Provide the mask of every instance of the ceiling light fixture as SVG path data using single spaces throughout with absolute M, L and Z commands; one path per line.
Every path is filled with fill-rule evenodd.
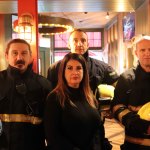
M 16 32 L 18 32 L 19 38 L 23 39 L 30 43 L 32 40 L 32 28 L 33 24 L 32 26 L 33 17 L 32 15 L 28 13 L 25 13 L 21 15 L 18 19 L 19 20 L 15 20 L 13 23 L 13 30 Z
M 57 17 L 53 17 L 41 15 L 39 15 L 38 20 L 39 33 L 42 35 L 46 35 L 47 37 L 47 35 L 62 34 L 66 32 L 72 32 L 73 30 L 74 24 L 71 20 L 63 18 Z
M 105 17 L 106 19 L 110 19 L 109 13 L 108 11 Z

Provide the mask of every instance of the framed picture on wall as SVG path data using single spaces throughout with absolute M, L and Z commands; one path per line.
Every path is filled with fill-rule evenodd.
M 134 13 L 129 13 L 124 17 L 123 22 L 123 36 L 124 42 L 127 41 L 129 41 L 131 38 L 132 40 L 132 38 L 135 34 L 135 17 Z

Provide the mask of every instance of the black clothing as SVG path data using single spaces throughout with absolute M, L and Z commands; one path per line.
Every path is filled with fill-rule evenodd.
M 65 106 L 61 107 L 58 97 L 55 93 L 51 93 L 48 97 L 45 110 L 45 131 L 48 144 L 50 150 L 76 150 L 74 149 L 82 150 L 102 150 L 101 146 L 100 134 L 104 134 L 103 131 L 99 130 L 101 125 L 103 125 L 101 120 L 100 119 L 99 112 L 94 108 L 92 108 L 86 100 L 80 89 L 69 88 L 69 91 L 71 91 L 69 95 L 68 101 L 65 102 Z M 95 138 L 99 138 L 97 140 L 98 143 L 94 142 Z M 94 148 L 95 145 L 95 149 Z
M 51 86 L 49 81 L 43 77 L 33 72 L 32 68 L 31 64 L 26 71 L 22 74 L 20 74 L 19 70 L 11 66 L 10 65 L 7 69 L 0 72 L 0 118 L 2 121 L 2 128 L 3 126 L 2 134 L 0 137 L 0 150 L 44 150 L 45 148 L 45 137 L 44 132 L 43 123 L 38 123 L 33 120 L 30 121 L 32 122 L 28 122 L 27 118 L 31 118 L 31 116 L 34 117 L 42 119 L 43 117 L 44 105 L 46 97 L 48 93 L 51 89 Z M 26 122 L 14 121 L 13 122 L 9 121 L 4 117 L 6 116 L 12 116 L 9 119 L 17 120 L 18 116 L 22 116 L 26 118 Z M 22 120 L 24 118 L 18 118 Z M 15 116 L 16 118 L 13 117 Z
M 116 73 L 112 67 L 105 63 L 101 61 L 88 57 L 88 52 L 87 52 L 83 55 L 86 60 L 88 67 L 90 83 L 90 86 L 94 94 L 96 89 L 99 84 L 108 84 L 110 85 L 117 81 L 118 77 L 117 73 Z M 53 64 L 52 65 L 48 70 L 47 80 L 51 81 L 53 88 L 55 88 L 57 84 L 58 80 L 58 74 L 59 66 L 61 62 L 61 60 Z
M 141 120 L 138 114 L 137 116 L 137 112 L 141 106 L 145 104 L 150 101 L 150 87 L 149 89 L 150 83 L 150 73 L 145 72 L 141 67 L 142 66 L 138 65 L 137 68 L 132 68 L 122 74 L 121 75 L 116 86 L 114 94 L 114 98 L 111 105 L 112 108 L 118 107 L 120 109 L 113 114 L 116 114 L 114 118 L 118 119 L 118 115 L 120 114 L 127 109 L 132 112 L 129 112 L 123 116 L 122 117 L 122 123 L 125 127 L 125 135 L 129 137 L 131 137 L 143 139 L 150 139 L 150 135 L 148 135 L 145 133 L 147 130 L 150 123 L 149 121 Z M 125 147 L 125 150 L 127 149 L 129 150 L 133 149 L 140 150 L 150 150 L 150 146 L 144 146 L 136 144 L 130 143 L 125 140 L 125 144 L 121 147 Z

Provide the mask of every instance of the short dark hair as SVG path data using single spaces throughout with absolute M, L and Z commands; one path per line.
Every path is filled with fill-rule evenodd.
M 75 29 L 70 33 L 69 37 L 69 39 L 71 35 L 75 32 L 82 32 L 86 34 L 88 39 L 88 36 L 86 32 L 80 29 Z
M 17 38 L 15 39 L 11 39 L 13 40 L 9 41 L 6 47 L 5 53 L 8 54 L 11 44 L 16 43 L 22 43 L 28 45 L 29 51 L 31 54 L 32 52 L 31 51 L 31 47 L 29 43 L 26 41 L 22 39 Z

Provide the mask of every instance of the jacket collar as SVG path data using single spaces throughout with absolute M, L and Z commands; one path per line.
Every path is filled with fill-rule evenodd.
M 10 65 L 8 66 L 7 71 L 9 77 L 13 79 L 16 78 L 14 79 L 21 78 L 25 78 L 33 72 L 32 68 L 33 64 L 33 63 L 29 65 L 27 69 L 24 73 L 20 73 L 19 69 L 16 68 Z

